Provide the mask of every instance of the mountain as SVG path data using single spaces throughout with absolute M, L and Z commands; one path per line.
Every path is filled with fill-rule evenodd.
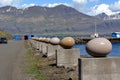
M 100 19 L 105 19 L 103 18 L 109 17 L 106 13 L 102 13 L 95 16 Z
M 96 19 L 97 18 L 105 20 L 116 20 L 120 19 L 120 13 L 117 13 L 112 15 L 108 15 L 104 13 L 103 13 L 96 15 Z
M 55 34 L 64 33 L 70 33 L 74 34 L 76 33 L 78 34 L 84 32 L 82 33 L 87 33 L 94 32 L 94 27 L 95 21 L 97 24 L 97 31 L 104 33 L 102 32 L 109 32 L 117 30 L 119 30 L 118 28 L 120 24 L 120 21 L 114 21 L 108 22 L 110 21 L 104 21 L 103 19 L 97 18 L 96 17 L 87 15 L 80 12 L 79 12 L 73 8 L 68 6 L 62 5 L 58 5 L 58 6 L 50 8 L 48 7 L 34 6 L 23 9 L 18 9 L 15 7 L 9 6 L 5 6 L 0 8 L 0 29 L 1 29 L 8 32 L 12 34 L 52 34 L 57 33 Z M 107 29 L 109 28 L 110 30 Z
M 110 15 L 109 18 L 115 20 L 116 19 L 120 19 L 120 13 L 116 13 L 118 14 Z

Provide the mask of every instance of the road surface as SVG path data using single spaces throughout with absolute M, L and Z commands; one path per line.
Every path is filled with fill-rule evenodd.
M 7 44 L 0 44 L 0 80 L 26 80 L 23 74 L 22 73 L 21 69 L 22 70 L 21 66 L 22 68 L 22 60 L 24 56 L 25 52 L 25 49 L 23 43 L 25 42 L 21 41 L 15 41 L 11 40 L 7 42 L 9 43 Z

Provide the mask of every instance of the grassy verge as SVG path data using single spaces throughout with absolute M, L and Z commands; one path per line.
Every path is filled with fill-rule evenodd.
M 41 53 L 40 52 L 39 56 L 35 56 L 35 55 L 37 52 L 37 51 L 28 46 L 27 46 L 26 42 L 25 44 L 27 48 L 26 61 L 27 68 L 26 69 L 28 74 L 38 80 L 78 80 L 78 72 L 76 67 L 66 68 L 66 69 L 63 67 L 57 67 L 56 64 L 56 60 L 55 56 L 52 56 L 48 58 L 42 56 L 44 55 Z
M 30 48 L 28 48 L 29 47 L 27 43 L 27 42 L 24 43 L 25 47 L 26 48 L 27 48 L 26 59 L 25 62 L 26 66 L 26 70 L 27 74 L 28 74 L 34 78 L 38 80 L 47 80 L 49 79 L 45 79 L 47 78 L 45 77 L 40 73 L 39 68 L 39 63 L 40 65 L 39 60 L 39 59 L 32 54 L 34 53 L 33 50 Z

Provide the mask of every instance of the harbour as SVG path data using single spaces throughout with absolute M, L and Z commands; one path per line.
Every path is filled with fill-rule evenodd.
M 115 42 L 117 43 L 112 43 L 112 50 L 108 56 L 116 56 L 116 57 L 120 56 L 120 42 Z M 89 56 L 87 52 L 86 51 L 85 46 L 86 48 L 86 44 L 84 43 L 80 44 L 76 44 L 72 47 L 75 48 L 79 48 L 80 50 L 80 54 L 84 56 Z
M 76 43 L 76 44 L 85 43 L 86 43 L 92 39 L 94 38 L 88 37 L 84 38 L 74 38 Z M 103 37 L 106 38 L 112 43 L 116 43 L 120 42 L 120 38 L 116 38 L 108 37 Z

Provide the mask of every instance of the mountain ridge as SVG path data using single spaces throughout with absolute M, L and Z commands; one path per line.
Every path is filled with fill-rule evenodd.
M 105 21 L 102 19 L 100 19 L 95 16 L 90 16 L 77 11 L 77 10 L 71 7 L 70 7 L 63 5 L 58 5 L 58 6 L 50 8 L 48 7 L 34 6 L 23 9 L 18 9 L 14 7 L 10 6 L 1 7 L 0 10 L 0 29 L 1 29 L 8 32 L 12 34 L 41 34 L 48 33 L 46 34 L 59 33 L 65 33 L 69 32 L 74 33 L 76 32 L 81 33 L 81 32 L 85 33 L 89 33 L 94 32 L 94 24 L 96 21 L 97 25 L 97 31 L 102 33 L 105 32 L 109 32 L 119 30 L 118 28 L 119 26 L 117 25 L 120 25 L 119 20 L 117 22 L 111 21 L 112 22 Z M 111 30 L 106 30 L 103 28 L 108 28 Z M 108 24 L 112 24 L 113 28 Z
M 113 15 L 108 15 L 105 13 L 101 13 L 95 16 L 97 17 L 97 18 L 105 20 L 115 20 L 120 19 L 120 13 L 112 14 Z

